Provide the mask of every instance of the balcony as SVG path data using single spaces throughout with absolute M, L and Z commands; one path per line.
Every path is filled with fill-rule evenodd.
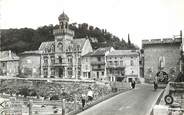
M 122 68 L 122 69 L 126 67 L 123 65 L 116 65 L 112 64 L 114 65 L 107 64 L 106 68 L 110 68 L 108 69 L 112 68 L 116 69 L 114 68 Z
M 91 62 L 91 65 L 105 65 L 105 62 L 99 61 L 95 61 L 97 62 Z
M 105 70 L 105 68 L 92 68 L 92 71 L 100 71 Z
M 62 35 L 66 34 L 74 36 L 74 31 L 67 29 L 55 29 L 54 31 L 53 29 L 53 34 L 56 35 Z
M 43 63 L 43 66 L 48 66 L 48 63 Z
M 66 63 L 56 63 L 52 66 L 59 67 L 64 66 L 68 66 L 68 64 Z

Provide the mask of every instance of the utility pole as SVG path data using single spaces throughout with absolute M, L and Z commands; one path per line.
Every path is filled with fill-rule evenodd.
M 2 51 L 2 35 L 1 37 L 2 32 L 1 31 L 2 31 L 0 27 L 0 58 L 1 58 L 2 53 L 1 55 Z
M 0 57 L 1 55 L 1 49 L 2 51 L 1 47 L 2 49 L 2 45 L 1 36 L 2 38 L 1 33 L 2 35 L 1 30 L 2 32 L 1 27 L 1 20 L 0 22 Z M 0 1 L 0 11 L 1 9 L 1 0 Z M 0 14 L 0 21 L 1 19 L 1 12 Z
M 1 37 L 1 29 L 0 32 L 0 54 L 1 52 L 1 44 L 2 46 Z
M 183 50 L 184 40 L 182 36 L 182 30 L 180 30 L 180 37 L 182 42 L 181 45 L 181 52 L 180 56 L 181 54 L 180 65 L 180 72 L 183 72 L 183 63 L 184 65 L 183 58 L 184 58 L 183 54 Z

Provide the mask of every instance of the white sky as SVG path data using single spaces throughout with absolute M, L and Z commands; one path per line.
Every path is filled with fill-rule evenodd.
M 173 35 L 178 35 L 180 30 L 184 30 L 184 0 L 0 0 L 0 20 L 1 28 L 24 28 L 22 27 L 35 28 L 45 25 L 54 24 L 52 25 L 58 24 L 58 17 L 63 11 L 68 15 L 70 19 L 70 23 L 76 22 L 79 23 L 87 23 L 90 25 L 96 26 L 102 29 L 106 29 L 113 34 L 127 41 L 127 36 L 129 32 L 130 38 L 133 43 L 141 47 L 141 43 L 142 39 L 149 39 L 162 38 L 173 37 Z

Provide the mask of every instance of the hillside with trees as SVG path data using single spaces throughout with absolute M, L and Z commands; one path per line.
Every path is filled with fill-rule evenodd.
M 46 26 L 40 27 L 36 29 L 27 28 L 15 29 L 7 29 L 1 30 L 1 50 L 12 50 L 13 52 L 20 53 L 24 51 L 35 50 L 37 50 L 42 42 L 47 41 L 53 41 L 54 39 L 53 33 L 53 29 L 59 28 L 59 26 L 58 25 L 52 26 L 54 25 L 48 25 L 50 26 Z M 120 40 L 118 37 L 112 34 L 105 29 L 101 29 L 97 27 L 90 26 L 86 23 L 80 24 L 79 24 L 74 23 L 70 24 L 69 28 L 75 31 L 75 34 L 74 39 L 81 38 L 87 38 L 89 39 L 91 43 L 93 48 L 96 49 L 100 47 L 103 47 L 112 46 L 116 49 L 139 49 L 135 45 L 131 43 L 130 38 L 128 38 L 128 43 L 123 39 Z

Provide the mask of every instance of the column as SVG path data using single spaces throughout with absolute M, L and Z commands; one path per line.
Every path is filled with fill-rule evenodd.
M 67 72 L 68 74 L 67 67 L 64 67 L 64 78 L 68 78 L 67 74 L 68 76 Z
M 50 78 L 51 74 L 50 61 L 50 55 L 46 56 L 48 57 L 48 78 Z
M 59 72 L 58 68 L 55 68 L 55 78 L 59 78 L 58 75 L 58 70 Z
M 112 76 L 110 76 L 110 80 L 112 83 Z
M 116 77 L 114 75 L 113 79 L 114 83 L 116 81 Z

